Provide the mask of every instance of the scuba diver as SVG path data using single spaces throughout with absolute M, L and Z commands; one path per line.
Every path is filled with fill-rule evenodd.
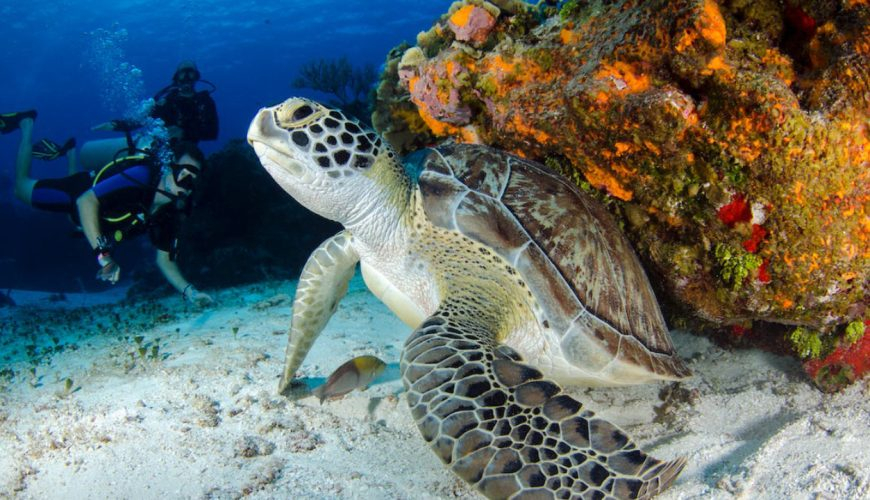
M 152 117 L 162 119 L 170 134 L 170 140 L 178 139 L 196 143 L 203 140 L 215 140 L 218 135 L 218 119 L 215 103 L 210 94 L 216 90 L 215 86 L 206 80 L 201 79 L 199 71 L 193 61 L 183 61 L 178 66 L 172 78 L 172 83 L 157 93 L 154 97 L 155 105 L 151 113 Z M 210 86 L 211 90 L 204 90 L 196 91 L 195 84 L 200 81 Z
M 182 61 L 178 66 L 172 78 L 172 82 L 154 95 L 154 104 L 149 113 L 150 118 L 161 119 L 168 132 L 170 146 L 182 141 L 193 142 L 216 140 L 218 134 L 219 122 L 215 103 L 211 95 L 216 89 L 215 85 L 201 78 L 200 72 L 192 61 Z M 114 153 L 133 140 L 139 149 L 147 149 L 151 139 L 147 136 L 133 136 L 132 132 L 144 125 L 134 120 L 126 119 L 116 119 L 94 126 L 91 130 L 124 132 L 126 138 L 98 140 L 89 141 L 81 146 L 79 162 L 87 169 L 97 169 L 112 159 Z M 49 139 L 44 139 L 33 146 L 33 156 L 38 159 L 51 161 L 66 155 L 75 153 L 76 140 L 72 137 L 61 146 Z M 210 87 L 204 90 L 195 90 L 198 81 Z
M 120 278 L 120 268 L 112 257 L 113 245 L 147 232 L 156 251 L 156 263 L 166 280 L 188 301 L 201 305 L 212 303 L 211 296 L 200 291 L 185 279 L 175 261 L 177 250 L 177 236 L 181 220 L 189 207 L 187 200 L 205 163 L 204 155 L 193 142 L 177 141 L 172 148 L 174 162 L 166 166 L 158 158 L 156 147 L 151 150 L 137 150 L 132 143 L 117 152 L 114 159 L 98 170 L 77 172 L 62 178 L 35 179 L 30 176 L 33 153 L 32 138 L 35 110 L 1 115 L 0 132 L 6 134 L 20 128 L 21 138 L 17 154 L 15 194 L 20 200 L 37 209 L 68 214 L 81 229 L 94 252 L 99 268 L 96 278 L 115 284 Z

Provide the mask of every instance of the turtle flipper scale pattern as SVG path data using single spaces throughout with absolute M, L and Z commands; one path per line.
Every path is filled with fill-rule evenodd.
M 583 409 L 582 403 L 562 393 L 559 386 L 545 379 L 537 369 L 524 364 L 518 353 L 504 345 L 497 345 L 489 328 L 471 317 L 458 314 L 448 306 L 443 306 L 419 327 L 406 342 L 401 364 L 402 374 L 412 414 L 424 438 L 444 463 L 489 498 L 649 498 L 668 487 L 685 465 L 683 457 L 666 463 L 656 459 L 639 450 L 619 428 Z
M 339 302 L 345 295 L 359 257 L 351 245 L 352 237 L 347 231 L 342 231 L 325 241 L 311 254 L 304 267 L 299 280 L 293 306 L 293 312 L 285 359 L 285 365 L 279 385 L 279 393 L 294 399 L 307 395 L 307 390 L 293 383 L 293 377 L 313 344 L 335 311 Z

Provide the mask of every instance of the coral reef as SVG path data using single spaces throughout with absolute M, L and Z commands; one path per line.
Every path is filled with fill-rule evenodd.
M 484 0 L 463 0 L 455 3 L 429 31 L 419 34 L 416 46 L 393 50 L 379 87 L 373 123 L 403 153 L 442 140 L 485 143 L 546 163 L 585 188 L 598 190 L 622 224 L 661 290 L 672 324 L 747 330 L 772 323 L 804 328 L 844 348 L 847 325 L 867 318 L 870 265 L 870 144 L 866 135 L 870 116 L 870 8 L 864 0 L 728 0 L 570 0 L 560 10 L 545 6 L 504 9 Z M 851 360 L 868 358 L 865 340 L 851 345 L 859 354 L 837 358 L 863 374 Z M 787 334 L 779 337 L 778 347 L 787 349 L 794 345 Z
M 407 152 L 435 141 L 435 137 L 419 113 L 415 104 L 411 101 L 407 88 L 402 85 L 399 79 L 399 66 L 405 52 L 409 47 L 403 43 L 388 53 L 383 74 L 377 88 L 377 104 L 372 114 L 371 121 L 376 130 L 397 150 Z M 422 63 L 423 57 L 422 52 L 417 51 L 413 53 L 418 55 Z
M 865 327 L 870 325 L 870 321 L 863 322 L 857 321 L 851 323 L 846 327 L 846 331 L 835 347 L 825 357 L 817 356 L 804 362 L 804 368 L 816 384 L 825 391 L 832 392 L 840 389 L 866 375 L 870 370 L 870 335 L 865 335 Z

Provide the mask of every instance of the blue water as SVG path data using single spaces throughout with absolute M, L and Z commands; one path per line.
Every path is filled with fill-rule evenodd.
M 200 144 L 207 154 L 217 151 L 230 139 L 244 137 L 249 122 L 258 108 L 278 102 L 291 95 L 322 97 L 309 90 L 290 87 L 301 64 L 314 59 L 346 56 L 354 65 L 381 64 L 389 50 L 404 40 L 413 44 L 417 32 L 428 29 L 449 6 L 451 1 L 367 0 L 274 1 L 250 0 L 195 1 L 191 0 L 137 1 L 76 0 L 22 2 L 0 1 L 0 76 L 0 112 L 36 108 L 39 113 L 33 139 L 48 137 L 59 142 L 74 135 L 80 145 L 88 140 L 107 138 L 106 132 L 90 132 L 91 126 L 122 115 L 133 105 L 168 84 L 179 60 L 194 59 L 204 78 L 214 83 L 220 122 L 219 140 Z M 22 287 L 20 274 L 31 273 L 34 285 L 43 288 L 58 281 L 58 289 L 70 289 L 73 276 L 50 277 L 62 272 L 57 267 L 58 259 L 67 258 L 70 266 L 83 265 L 79 274 L 92 281 L 91 252 L 79 241 L 67 241 L 71 225 L 60 216 L 36 212 L 13 198 L 14 159 L 18 141 L 18 132 L 0 136 L 0 224 L 5 234 L 0 240 L 0 288 Z M 64 175 L 65 159 L 53 162 L 35 162 L 33 172 L 38 178 Z

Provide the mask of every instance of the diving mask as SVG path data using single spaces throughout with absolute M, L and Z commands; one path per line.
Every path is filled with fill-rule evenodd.
M 180 188 L 187 190 L 192 190 L 196 179 L 200 172 L 199 168 L 193 165 L 187 164 L 180 164 L 174 163 L 170 165 L 172 171 L 175 184 Z

